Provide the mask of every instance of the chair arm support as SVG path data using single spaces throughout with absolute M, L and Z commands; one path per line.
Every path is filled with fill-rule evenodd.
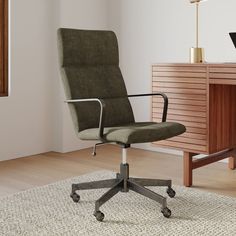
M 79 99 L 67 100 L 64 102 L 68 103 L 72 103 L 89 102 L 95 102 L 99 103 L 100 107 L 100 111 L 99 128 L 99 137 L 101 141 L 104 141 L 103 136 L 104 136 L 103 132 L 104 134 L 104 123 L 105 111 L 105 107 L 106 105 L 104 100 L 102 99 L 94 98 L 91 98 L 87 99 Z
M 162 93 L 154 93 L 152 94 L 140 94 L 132 95 L 128 95 L 128 97 L 135 97 L 150 96 L 161 96 L 163 98 L 164 102 L 163 113 L 162 118 L 162 122 L 166 122 L 167 117 L 168 103 L 168 98 L 166 94 Z

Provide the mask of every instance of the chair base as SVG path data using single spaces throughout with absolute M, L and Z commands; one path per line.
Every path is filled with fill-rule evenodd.
M 142 195 L 151 199 L 161 204 L 163 209 L 161 211 L 166 218 L 169 218 L 171 215 L 171 211 L 167 207 L 167 202 L 166 198 L 154 192 L 149 189 L 143 186 L 167 186 L 167 193 L 172 199 L 175 195 L 175 191 L 172 188 L 172 180 L 147 179 L 139 178 L 129 178 L 129 164 L 120 164 L 120 173 L 117 174 L 115 179 L 110 179 L 98 181 L 83 183 L 76 184 L 72 184 L 72 191 L 71 195 L 70 195 L 74 202 L 79 202 L 80 196 L 75 192 L 78 190 L 85 190 L 105 188 L 111 188 L 107 192 L 102 195 L 95 203 L 95 210 L 94 215 L 98 221 L 102 221 L 104 219 L 104 215 L 99 209 L 102 205 L 110 199 L 119 192 L 127 192 L 131 190 Z

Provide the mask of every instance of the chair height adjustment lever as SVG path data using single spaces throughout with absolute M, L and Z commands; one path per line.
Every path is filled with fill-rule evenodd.
M 93 148 L 92 156 L 96 156 L 96 150 L 97 146 L 98 146 L 106 144 L 102 142 L 100 143 L 96 143 Z

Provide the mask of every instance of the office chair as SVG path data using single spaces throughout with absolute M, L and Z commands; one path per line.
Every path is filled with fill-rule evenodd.
M 98 221 L 104 220 L 104 214 L 98 209 L 107 201 L 120 191 L 125 192 L 132 190 L 157 202 L 162 205 L 161 211 L 165 217 L 169 218 L 172 212 L 168 209 L 166 198 L 152 191 L 144 186 L 167 186 L 167 194 L 171 197 L 175 197 L 175 192 L 172 188 L 171 180 L 146 179 L 129 177 L 129 166 L 127 162 L 127 150 L 132 144 L 150 142 L 167 139 L 184 133 L 186 129 L 182 124 L 171 122 L 166 122 L 168 103 L 168 99 L 166 95 L 161 93 L 149 94 L 128 95 L 119 66 L 118 45 L 116 35 L 110 31 L 103 31 L 81 30 L 62 28 L 58 30 L 58 40 L 60 59 L 61 73 L 68 105 L 70 109 L 76 132 L 81 140 L 92 140 L 99 141 L 99 144 L 114 143 L 122 147 L 122 162 L 120 165 L 120 173 L 117 173 L 116 178 L 111 179 L 85 183 L 72 184 L 72 191 L 70 195 L 74 202 L 79 202 L 80 198 L 78 190 L 106 188 L 111 188 L 96 201 L 94 215 Z M 152 122 L 135 122 L 133 113 L 129 98 L 142 96 L 161 96 L 164 100 L 164 105 L 162 122 L 158 123 Z M 96 156 L 96 144 L 93 153 Z

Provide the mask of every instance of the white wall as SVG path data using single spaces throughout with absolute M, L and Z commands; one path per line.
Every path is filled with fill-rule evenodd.
M 186 0 L 119 0 L 110 0 L 109 5 L 109 28 L 114 30 L 118 33 L 120 51 L 121 67 L 129 93 L 151 92 L 151 64 L 161 62 L 188 62 L 189 54 L 189 48 L 195 45 L 195 7 Z M 200 46 L 204 47 L 206 52 L 206 61 L 213 62 L 236 61 L 236 51 L 228 35 L 230 31 L 236 31 L 235 18 L 236 0 L 230 0 L 224 1 L 220 0 L 203 2 L 200 7 Z M 151 108 L 149 99 L 138 99 L 134 104 L 134 108 L 135 114 L 138 120 L 150 120 Z M 151 149 L 150 144 L 138 146 L 141 147 Z
M 17 0 L 11 0 L 10 5 L 10 29 L 11 33 L 10 46 L 10 68 L 11 92 L 9 97 L 0 98 L 0 160 L 4 160 L 41 153 L 54 150 L 63 152 L 77 149 L 87 146 L 78 140 L 72 127 L 72 124 L 67 107 L 64 103 L 64 92 L 61 86 L 58 63 L 56 30 L 60 27 L 103 29 L 107 28 L 107 16 L 108 7 L 107 0 Z
M 52 113 L 51 90 L 52 86 L 51 73 L 52 60 L 50 60 L 50 48 L 52 43 L 51 38 L 51 24 L 53 17 L 54 1 L 42 0 L 12 0 L 10 3 L 10 15 L 11 29 L 10 46 L 11 52 L 10 57 L 11 89 L 9 97 L 0 98 L 0 108 L 1 112 L 0 119 L 0 160 L 4 160 L 44 152 L 51 150 L 52 142 L 52 131 L 51 122 Z

